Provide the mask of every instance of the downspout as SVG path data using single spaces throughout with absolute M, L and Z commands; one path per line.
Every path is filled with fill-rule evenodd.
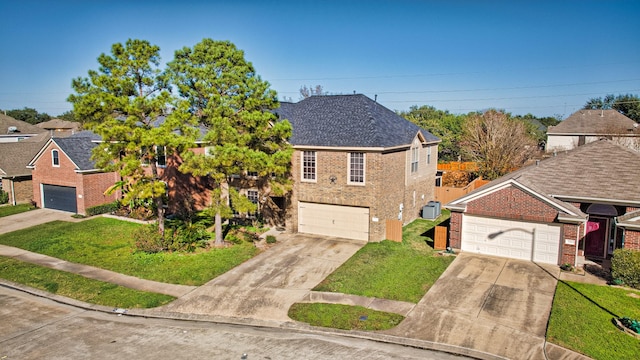
M 577 264 L 578 254 L 580 242 L 579 243 L 580 236 L 580 232 L 579 229 L 576 233 L 576 246 L 574 260 L 574 264 L 573 266 L 577 268 Z M 584 223 L 583 232 L 586 232 L 587 224 L 588 218 L 586 219 Z M 583 235 L 583 239 L 586 235 L 586 233 Z

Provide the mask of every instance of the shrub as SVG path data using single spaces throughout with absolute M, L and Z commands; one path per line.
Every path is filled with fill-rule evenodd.
M 626 285 L 635 288 L 640 289 L 640 251 L 636 251 L 628 249 L 618 249 L 614 251 L 611 266 L 612 274 L 612 278 L 621 280 Z
M 205 225 L 199 223 L 195 223 L 188 221 L 180 223 L 177 227 L 172 228 L 170 232 L 165 232 L 165 236 L 170 244 L 168 249 L 175 251 L 187 251 L 192 252 L 199 247 L 205 247 L 210 237 L 210 236 L 206 229 Z
M 151 224 L 149 225 L 142 226 L 134 231 L 133 236 L 135 243 L 136 249 L 143 252 L 150 253 L 157 253 L 162 251 L 169 250 L 166 242 L 158 231 L 158 224 Z
M 239 238 L 239 237 L 232 233 L 228 233 L 224 240 L 235 244 L 241 244 L 243 240 Z
M 87 208 L 86 210 L 87 216 L 92 216 L 102 214 L 109 213 L 117 211 L 120 207 L 120 206 L 119 202 L 115 201 L 115 202 L 108 203 L 95 206 Z
M 275 242 L 277 241 L 275 236 L 271 235 L 267 235 L 266 238 L 266 242 L 269 244 L 277 243 Z
M 4 204 L 8 203 L 9 199 L 9 197 L 8 193 L 2 190 L 0 190 L 0 204 Z

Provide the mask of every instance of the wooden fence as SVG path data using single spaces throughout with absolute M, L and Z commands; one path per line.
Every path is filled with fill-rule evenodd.
M 386 239 L 398 242 L 402 242 L 402 222 L 398 220 L 386 220 Z
M 489 182 L 489 181 L 478 178 L 469 183 L 467 186 L 461 188 L 447 187 L 435 187 L 435 200 L 441 202 L 443 205 L 464 195 Z
M 474 162 L 450 162 L 446 163 L 437 163 L 437 170 L 448 171 L 467 171 L 472 172 L 478 170 L 478 165 Z

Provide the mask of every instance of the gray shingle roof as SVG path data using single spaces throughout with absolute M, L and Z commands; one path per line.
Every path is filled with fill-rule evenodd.
M 615 110 L 579 110 L 566 119 L 562 121 L 557 125 L 548 127 L 547 134 L 552 135 L 559 134 L 557 135 L 580 134 L 585 135 L 606 134 L 616 133 L 620 131 L 634 131 L 636 122 Z
M 69 158 L 78 166 L 78 170 L 92 170 L 96 169 L 95 161 L 91 160 L 92 150 L 98 145 L 92 141 L 90 137 L 68 137 L 66 138 L 56 138 L 52 139 Z
M 595 202 L 604 201 L 621 204 L 631 203 L 640 203 L 640 152 L 635 151 L 607 140 L 599 140 L 560 154 L 542 161 L 537 165 L 532 165 L 509 174 L 493 181 L 461 198 L 462 200 L 484 190 L 512 180 L 555 202 L 559 200 L 568 201 L 574 199 L 591 199 Z M 464 201 L 453 200 L 452 204 L 463 204 Z
M 440 139 L 425 130 L 410 122 L 378 103 L 361 94 L 354 95 L 339 95 L 311 96 L 297 103 L 281 103 L 281 107 L 274 112 L 282 119 L 287 119 L 292 123 L 293 131 L 290 141 L 292 145 L 297 146 L 358 147 L 379 147 L 386 148 L 409 145 L 420 131 L 428 143 L 440 142 Z

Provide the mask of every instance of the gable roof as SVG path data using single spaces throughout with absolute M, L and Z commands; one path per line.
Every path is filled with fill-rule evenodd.
M 30 161 L 38 152 L 46 141 L 35 142 L 25 141 L 20 141 L 18 142 L 0 143 L 0 165 L 0 177 L 29 176 L 31 175 L 31 170 L 26 167 Z
M 20 120 L 11 117 L 0 113 L 0 136 L 7 135 L 11 135 L 15 136 L 29 134 L 39 134 L 47 131 L 36 126 Z M 7 130 L 11 127 L 15 127 L 16 131 L 11 133 Z
M 88 171 L 97 170 L 95 163 L 91 158 L 93 148 L 99 145 L 92 141 L 91 138 L 86 136 L 80 136 L 76 137 L 56 138 L 50 139 L 29 162 L 29 166 L 31 167 L 35 165 L 35 163 L 46 150 L 52 142 L 73 162 L 76 167 L 75 171 Z
M 548 127 L 547 135 L 600 135 L 630 131 L 631 132 L 635 131 L 640 136 L 640 132 L 636 131 L 637 126 L 636 122 L 615 110 L 579 110 L 566 119 L 560 122 L 558 125 Z
M 568 209 L 576 209 L 579 216 L 580 212 L 568 202 L 594 202 L 618 204 L 640 205 L 640 168 L 640 152 L 635 151 L 607 140 L 600 140 L 585 145 L 539 162 L 539 164 L 526 167 L 497 179 L 462 197 L 451 202 L 446 206 L 461 210 L 466 203 L 506 184 L 517 184 L 530 190 L 533 194 L 550 202 L 554 202 Z
M 349 147 L 366 148 L 390 148 L 404 146 L 409 146 L 419 133 L 425 143 L 439 143 L 440 139 L 423 129 L 403 118 L 380 104 L 361 94 L 353 95 L 334 95 L 312 96 L 297 103 L 289 103 L 283 102 L 275 112 L 281 119 L 286 119 L 291 122 L 293 130 L 290 142 L 293 146 Z
M 60 119 L 55 118 L 45 122 L 39 123 L 34 125 L 42 129 L 51 130 L 77 130 L 80 128 L 80 124 L 77 122 L 68 121 Z

